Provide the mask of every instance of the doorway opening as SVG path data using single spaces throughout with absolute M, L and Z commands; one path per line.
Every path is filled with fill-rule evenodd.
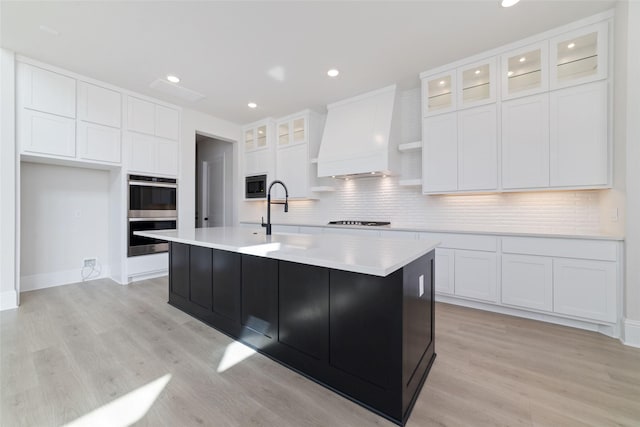
M 196 181 L 195 186 L 196 190 L 195 223 L 197 228 L 208 227 L 229 226 L 233 224 L 233 143 L 199 134 L 196 134 Z

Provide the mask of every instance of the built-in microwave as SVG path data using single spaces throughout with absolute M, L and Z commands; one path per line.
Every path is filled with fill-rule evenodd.
M 266 198 L 267 175 L 257 175 L 253 176 L 247 176 L 245 180 L 245 198 L 249 199 L 262 198 Z

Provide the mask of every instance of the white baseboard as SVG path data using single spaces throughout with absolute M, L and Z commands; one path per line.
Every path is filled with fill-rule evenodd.
M 129 283 L 160 277 L 167 276 L 168 274 L 168 269 L 163 269 L 159 270 L 153 271 L 131 275 L 129 277 Z
M 503 314 L 535 320 L 597 332 L 613 338 L 619 338 L 621 334 L 620 328 L 618 324 L 603 324 L 581 320 L 557 316 L 552 314 L 548 314 L 497 305 L 470 300 L 448 295 L 436 294 L 436 301 L 441 302 Z
M 640 321 L 627 319 L 623 319 L 624 334 L 624 338 L 623 343 L 626 345 L 640 348 Z
M 7 291 L 0 293 L 0 311 L 17 308 L 17 293 L 14 289 L 10 291 Z
M 83 282 L 80 269 L 72 269 L 74 270 L 69 270 L 47 273 L 25 276 L 21 276 L 21 292 L 47 288 L 81 282 Z M 109 277 L 109 269 L 107 266 L 103 266 L 99 275 L 95 276 L 91 276 L 88 280 L 100 279 Z

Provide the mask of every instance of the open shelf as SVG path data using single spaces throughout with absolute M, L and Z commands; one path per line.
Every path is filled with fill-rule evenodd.
M 315 186 L 310 188 L 311 192 L 331 192 L 335 191 L 335 187 L 329 186 Z

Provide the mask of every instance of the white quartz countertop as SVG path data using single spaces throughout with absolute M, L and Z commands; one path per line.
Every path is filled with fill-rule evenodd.
M 339 225 L 323 223 L 286 223 L 274 222 L 273 225 L 308 227 L 336 228 L 359 229 L 398 231 L 432 233 L 470 234 L 481 235 L 511 236 L 520 237 L 562 238 L 596 240 L 602 240 L 623 241 L 625 236 L 603 233 L 586 233 L 578 234 L 573 231 L 529 229 L 521 229 L 507 228 L 501 229 L 485 230 L 466 228 L 429 228 L 421 227 L 386 225 L 388 226 L 369 226 L 347 225 Z M 259 222 L 249 221 L 240 221 L 241 224 L 252 224 L 259 225 Z
M 425 240 L 410 241 L 386 238 L 332 234 L 317 235 L 284 233 L 275 233 L 267 237 L 264 230 L 255 230 L 239 227 L 214 227 L 212 228 L 193 228 L 173 230 L 149 231 L 140 231 L 133 233 L 140 236 L 258 256 L 378 276 L 386 276 L 431 251 L 438 245 L 439 241 Z

